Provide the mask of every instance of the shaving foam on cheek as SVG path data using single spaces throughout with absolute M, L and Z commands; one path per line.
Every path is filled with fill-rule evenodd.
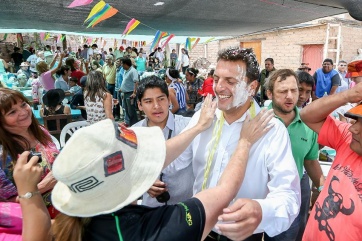
M 239 75 L 235 78 L 239 81 L 238 82 L 232 89 L 233 98 L 233 102 L 230 104 L 229 108 L 242 106 L 243 105 L 245 104 L 247 100 L 250 95 L 250 86 L 247 86 L 246 79 L 245 80 L 246 73 L 242 67 L 238 66 L 238 71 Z

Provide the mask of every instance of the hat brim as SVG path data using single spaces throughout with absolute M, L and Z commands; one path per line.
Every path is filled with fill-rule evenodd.
M 350 118 L 357 120 L 358 118 L 362 118 L 362 104 L 360 104 L 352 108 L 347 112 L 344 115 L 345 117 Z
M 129 128 L 136 133 L 138 151 L 134 160 L 130 161 L 125 160 L 124 169 L 121 173 L 114 174 L 108 177 L 107 183 L 100 187 L 98 192 L 92 198 L 79 198 L 80 194 L 76 194 L 65 184 L 58 180 L 52 192 L 52 203 L 57 210 L 70 216 L 85 217 L 90 217 L 98 215 L 111 213 L 116 211 L 131 203 L 144 194 L 153 184 L 162 171 L 166 154 L 166 149 L 165 140 L 162 131 L 157 127 L 139 127 L 135 128 Z M 72 142 L 73 136 L 82 134 L 87 128 L 91 131 L 97 123 L 77 131 L 68 142 L 70 142 L 68 146 L 66 145 L 62 152 L 67 148 L 79 149 L 74 147 Z M 62 164 L 55 162 L 53 168 L 54 177 L 57 177 L 57 171 L 62 168 Z M 109 146 L 114 146 L 117 151 L 117 140 L 110 138 L 109 142 L 103 144 Z M 113 120 L 107 119 L 108 124 L 113 124 Z M 95 158 L 102 158 L 102 152 Z M 104 168 L 100 161 L 98 168 Z M 82 150 L 78 150 L 78 155 L 81 155 Z M 74 161 L 78 157 L 74 156 Z M 125 152 L 128 150 L 122 150 Z
M 347 72 L 345 76 L 345 78 L 358 77 L 362 76 L 362 72 Z
M 45 95 L 43 97 L 43 103 L 48 106 L 58 104 L 64 100 L 65 96 L 65 92 L 61 89 L 52 89 L 45 93 Z M 56 99 L 49 99 L 50 95 L 55 96 L 56 96 Z

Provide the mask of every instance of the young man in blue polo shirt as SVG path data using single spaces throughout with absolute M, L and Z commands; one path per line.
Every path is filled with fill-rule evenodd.
M 274 109 L 275 117 L 279 119 L 287 128 L 291 142 L 293 156 L 295 160 L 301 182 L 301 198 L 302 202 L 299 214 L 292 224 L 290 228 L 284 232 L 274 237 L 270 237 L 265 234 L 264 241 L 275 240 L 301 240 L 305 227 L 309 208 L 310 192 L 308 175 L 304 174 L 304 168 L 316 186 L 322 189 L 324 182 L 324 177 L 318 160 L 318 151 L 317 134 L 308 127 L 301 121 L 297 104 L 299 99 L 299 87 L 298 78 L 294 71 L 287 69 L 282 69 L 276 71 L 265 84 L 265 88 L 267 91 L 268 98 L 272 100 L 272 102 L 267 109 Z

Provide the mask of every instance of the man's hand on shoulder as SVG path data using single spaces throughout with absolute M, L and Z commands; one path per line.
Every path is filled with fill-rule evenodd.
M 226 236 L 230 239 L 237 241 L 246 239 L 247 237 L 251 236 L 260 223 L 262 219 L 262 209 L 260 205 L 257 201 L 250 199 L 237 199 L 233 204 L 223 210 L 223 214 L 219 216 L 219 220 L 223 223 L 217 223 L 216 227 L 221 233 L 222 235 Z

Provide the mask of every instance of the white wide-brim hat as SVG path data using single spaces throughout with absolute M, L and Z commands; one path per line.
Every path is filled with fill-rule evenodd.
M 56 159 L 52 170 L 57 182 L 52 192 L 52 203 L 57 210 L 70 216 L 87 217 L 110 213 L 118 210 L 136 200 L 150 188 L 161 172 L 165 160 L 166 150 L 164 135 L 159 127 L 137 127 L 128 129 L 108 119 L 78 130 L 68 141 Z

